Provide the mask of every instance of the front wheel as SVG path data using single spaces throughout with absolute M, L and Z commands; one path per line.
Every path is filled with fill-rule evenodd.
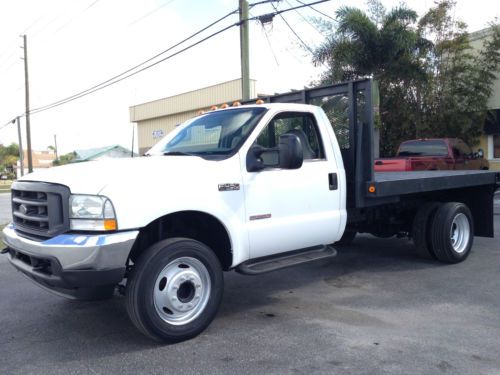
M 215 316 L 223 294 L 223 280 L 222 271 L 219 261 L 213 252 L 206 245 L 194 240 L 182 238 L 174 238 L 161 241 L 148 249 L 141 255 L 136 263 L 127 283 L 126 296 L 127 311 L 134 325 L 144 334 L 158 341 L 175 342 L 189 339 L 201 333 L 211 322 Z

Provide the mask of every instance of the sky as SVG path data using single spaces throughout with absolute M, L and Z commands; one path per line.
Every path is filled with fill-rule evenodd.
M 25 111 L 24 69 L 20 35 L 25 34 L 28 40 L 28 60 L 31 109 L 38 108 L 83 91 L 112 77 L 161 52 L 238 7 L 237 0 L 3 0 L 0 3 L 0 127 Z M 129 106 L 235 79 L 240 76 L 239 29 L 235 27 L 145 71 L 116 84 L 74 101 L 31 116 L 32 149 L 45 150 L 53 144 L 56 135 L 59 155 L 75 150 L 119 144 L 131 148 L 134 125 L 129 120 Z M 322 15 L 308 7 L 282 14 L 285 20 L 307 46 L 303 45 L 279 16 L 265 26 L 255 21 L 250 22 L 250 76 L 257 81 L 257 92 L 270 94 L 303 88 L 318 78 L 324 67 L 313 67 L 308 48 L 313 50 L 323 42 L 325 36 L 315 28 L 312 19 Z M 457 0 L 455 17 L 466 22 L 471 32 L 482 29 L 500 13 L 500 3 L 492 0 Z M 365 0 L 333 0 L 313 7 L 333 17 L 337 8 L 344 5 L 366 8 Z M 17 143 L 17 129 L 13 124 L 0 129 L 0 144 Z M 405 3 L 421 15 L 435 3 L 430 0 L 410 0 Z M 238 15 L 234 14 L 199 36 L 195 41 L 237 21 Z M 274 11 L 270 3 L 251 6 L 251 17 Z M 284 9 L 300 5 L 299 0 L 282 0 L 275 3 L 277 8 Z M 398 0 L 381 0 L 387 9 L 399 4 Z M 26 145 L 24 117 L 22 120 L 23 145 Z M 250 0 L 250 4 L 261 0 Z M 309 3 L 315 0 L 301 0 Z M 137 138 L 134 147 L 137 152 Z

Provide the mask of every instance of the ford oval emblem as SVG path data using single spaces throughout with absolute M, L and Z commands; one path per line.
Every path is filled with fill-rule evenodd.
M 28 210 L 29 209 L 25 206 L 27 205 L 21 204 L 19 208 L 19 211 L 23 214 L 27 214 Z

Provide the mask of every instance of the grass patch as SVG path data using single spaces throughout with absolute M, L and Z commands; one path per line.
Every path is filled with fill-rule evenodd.
M 11 190 L 11 186 L 13 181 L 11 180 L 0 180 L 0 193 L 9 193 Z
M 6 226 L 4 225 L 0 225 L 0 250 L 4 248 L 5 246 L 5 245 L 2 240 L 2 235 L 1 233 L 3 229 Z

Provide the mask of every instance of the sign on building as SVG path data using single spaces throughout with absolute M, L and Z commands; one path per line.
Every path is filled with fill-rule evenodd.
M 165 134 L 163 129 L 158 129 L 160 130 L 154 130 L 152 133 L 153 138 L 156 139 L 162 138 Z

